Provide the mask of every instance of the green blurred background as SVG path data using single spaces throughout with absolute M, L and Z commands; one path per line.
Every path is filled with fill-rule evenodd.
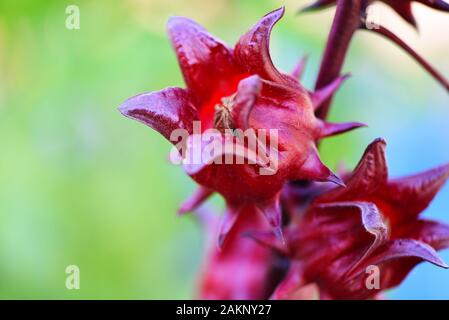
M 274 29 L 271 45 L 274 62 L 283 70 L 290 70 L 301 55 L 309 54 L 309 62 L 303 83 L 309 87 L 313 85 L 325 41 L 331 22 L 333 10 L 298 16 L 294 12 L 308 1 L 242 0 L 126 0 L 65 1 L 1 0 L 0 5 L 0 298 L 122 298 L 126 299 L 189 298 L 194 296 L 196 274 L 201 262 L 203 244 L 200 226 L 190 216 L 176 217 L 175 213 L 180 203 L 194 188 L 194 184 L 180 169 L 168 163 L 169 143 L 152 130 L 120 116 L 116 107 L 128 97 L 144 91 L 158 90 L 167 86 L 184 86 L 176 59 L 165 33 L 165 23 L 170 15 L 187 16 L 199 22 L 217 36 L 231 44 L 264 14 L 282 5 L 286 5 L 286 16 Z M 338 95 L 331 116 L 334 121 L 350 120 L 367 122 L 370 128 L 326 140 L 322 147 L 323 160 L 331 167 L 344 160 L 351 167 L 355 165 L 364 148 L 374 137 L 383 136 L 390 142 L 389 155 L 393 175 L 411 173 L 449 160 L 448 142 L 449 98 L 419 67 L 393 46 L 372 35 L 359 34 L 354 42 L 345 68 L 355 74 Z M 449 74 L 447 18 L 419 6 L 418 16 L 423 28 L 419 37 L 388 10 L 382 7 L 382 19 L 392 24 L 446 74 Z M 397 298 L 429 297 L 440 298 L 449 297 L 449 274 L 425 266 L 413 273 L 401 289 L 390 294 Z M 65 267 L 72 264 L 80 266 L 81 290 L 67 290 Z M 80 30 L 69 30 L 65 27 L 66 7 L 72 4 L 78 5 L 80 12 Z M 447 187 L 433 205 L 436 217 L 449 217 L 448 192 Z

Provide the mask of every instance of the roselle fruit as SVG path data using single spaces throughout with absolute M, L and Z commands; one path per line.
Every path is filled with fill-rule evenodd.
M 248 155 L 254 149 L 243 143 L 247 162 L 243 164 L 225 164 L 225 152 L 217 154 L 200 163 L 184 165 L 185 170 L 200 186 L 198 193 L 181 207 L 181 212 L 193 210 L 214 191 L 222 194 L 228 205 L 219 239 L 221 245 L 243 207 L 251 203 L 261 210 L 280 238 L 281 215 L 279 205 L 279 193 L 286 180 L 303 179 L 334 182 L 341 185 L 341 180 L 321 162 L 315 145 L 320 139 L 360 127 L 362 124 L 355 122 L 336 124 L 317 119 L 313 113 L 326 98 L 336 91 L 346 76 L 336 77 L 334 81 L 321 90 L 312 93 L 307 91 L 296 78 L 282 73 L 273 65 L 269 52 L 269 40 L 272 27 L 284 15 L 284 7 L 266 15 L 243 36 L 232 49 L 211 35 L 202 27 L 190 19 L 179 17 L 170 18 L 167 28 L 181 68 L 187 88 L 167 88 L 160 91 L 140 94 L 125 101 L 118 110 L 126 116 L 143 123 L 158 131 L 168 140 L 175 129 L 184 129 L 190 136 L 186 145 L 187 155 L 206 149 L 209 141 L 201 141 L 195 145 L 192 141 L 207 129 L 215 129 L 220 132 L 252 129 L 257 137 L 259 131 L 272 132 L 276 135 L 276 147 L 271 142 L 262 148 L 260 140 L 256 139 L 258 156 L 268 160 L 269 165 L 276 164 L 268 174 L 261 173 L 263 166 Z M 238 148 L 234 138 L 220 134 L 219 138 Z M 200 125 L 200 132 L 194 132 L 195 122 Z
M 449 164 L 445 165 L 408 177 L 389 179 L 385 157 L 385 141 L 377 139 L 370 145 L 356 168 L 352 174 L 344 174 L 347 188 L 323 189 L 308 199 L 309 204 L 305 209 L 300 206 L 307 198 L 307 192 L 296 190 L 297 203 L 290 207 L 291 210 L 299 209 L 296 213 L 291 213 L 292 221 L 284 232 L 287 245 L 282 247 L 270 234 L 254 232 L 251 236 L 264 245 L 273 247 L 289 258 L 291 262 L 289 272 L 273 294 L 272 298 L 281 299 L 293 298 L 313 286 L 321 299 L 360 299 L 375 298 L 378 293 L 400 284 L 415 265 L 422 261 L 427 261 L 444 268 L 449 268 L 438 256 L 435 250 L 449 247 L 449 226 L 438 222 L 420 218 L 419 216 L 432 200 L 449 176 Z M 369 278 L 372 270 L 377 270 L 378 284 L 371 287 Z M 289 190 L 289 196 L 295 195 L 295 191 Z

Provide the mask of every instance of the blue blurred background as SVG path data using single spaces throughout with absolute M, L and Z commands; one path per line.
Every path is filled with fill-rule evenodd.
M 194 188 L 194 184 L 180 169 L 169 164 L 167 158 L 169 143 L 156 133 L 143 126 L 122 117 L 115 109 L 124 99 L 139 92 L 156 90 L 169 86 L 184 86 L 175 57 L 165 33 L 165 23 L 170 15 L 188 16 L 205 26 L 214 34 L 231 44 L 264 14 L 282 5 L 286 5 L 286 15 L 274 29 L 271 45 L 274 62 L 283 70 L 291 69 L 299 57 L 307 53 L 310 57 L 303 83 L 310 88 L 315 79 L 324 44 L 332 19 L 333 9 L 313 14 L 295 15 L 295 11 L 308 1 L 246 0 L 126 0 L 68 1 L 2 0 L 0 4 L 0 298 L 122 298 L 127 299 L 190 298 L 194 295 L 196 273 L 200 264 L 203 245 L 201 229 L 190 216 L 176 217 L 177 206 Z M 369 123 L 369 128 L 326 140 L 322 146 L 323 161 L 333 168 L 343 160 L 350 168 L 356 164 L 367 144 L 376 137 L 385 137 L 388 142 L 388 159 L 392 176 L 414 173 L 449 161 L 449 96 L 417 65 L 397 48 L 374 35 L 359 33 L 354 41 L 345 68 L 354 75 L 338 94 L 330 118 L 334 121 L 354 120 Z M 449 77 L 449 17 L 418 5 L 415 6 L 421 31 L 419 35 L 407 26 L 386 7 L 379 5 L 377 15 L 381 22 L 393 28 Z M 449 298 L 449 272 L 427 264 L 420 264 L 400 287 L 389 292 L 390 298 Z M 449 184 L 441 192 L 424 215 L 449 222 Z M 67 290 L 65 268 L 72 264 L 79 265 L 81 272 L 81 290 Z M 65 27 L 66 7 L 72 4 L 78 5 L 80 12 L 80 30 L 69 30 Z M 449 262 L 449 251 L 442 251 L 442 257 Z

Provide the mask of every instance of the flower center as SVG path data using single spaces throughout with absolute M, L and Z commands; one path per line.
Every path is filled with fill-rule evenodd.
M 219 129 L 217 130 L 223 131 L 227 129 L 235 130 L 235 126 L 232 117 L 232 110 L 234 106 L 236 93 L 232 95 L 222 98 L 219 103 L 215 105 L 214 110 L 215 108 L 214 121 L 214 128 Z

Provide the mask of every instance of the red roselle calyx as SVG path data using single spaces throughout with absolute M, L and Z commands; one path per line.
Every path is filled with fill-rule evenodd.
M 201 26 L 188 18 L 174 17 L 168 23 L 168 30 L 188 89 L 168 88 L 160 91 L 141 94 L 127 100 L 120 107 L 120 111 L 126 116 L 148 125 L 169 139 L 175 129 L 184 129 L 190 137 L 184 145 L 188 154 L 206 150 L 210 141 L 198 141 L 197 137 L 208 129 L 215 129 L 220 132 L 219 143 L 228 142 L 238 149 L 237 137 L 222 135 L 225 130 L 229 131 L 253 129 L 256 136 L 260 131 L 275 132 L 276 146 L 270 145 L 261 148 L 260 139 L 256 140 L 258 154 L 277 166 L 268 174 L 260 174 L 261 164 L 248 154 L 255 150 L 245 143 L 243 153 L 247 163 L 242 165 L 225 164 L 226 152 L 215 153 L 198 163 L 184 163 L 185 170 L 201 187 L 197 194 L 181 207 L 181 212 L 190 211 L 215 191 L 223 195 L 229 207 L 223 221 L 219 239 L 221 244 L 232 227 L 238 214 L 246 204 L 253 203 L 260 209 L 280 238 L 281 216 L 279 205 L 279 193 L 286 180 L 303 179 L 341 183 L 340 179 L 320 161 L 315 144 L 317 140 L 363 126 L 355 122 L 339 124 L 325 122 L 316 118 L 314 112 L 341 84 L 345 76 L 337 77 L 327 86 L 313 93 L 308 92 L 295 77 L 279 72 L 272 63 L 269 52 L 269 39 L 272 27 L 284 15 L 284 7 L 268 14 L 242 36 L 233 49 L 228 48 L 225 44 L 213 37 Z M 194 120 L 200 131 L 196 133 Z
M 449 164 L 412 176 L 394 179 L 389 179 L 385 157 L 385 142 L 379 138 L 369 146 L 360 162 L 352 174 L 345 174 L 346 188 L 337 187 L 330 190 L 322 189 L 309 199 L 311 204 L 305 208 L 297 205 L 305 202 L 307 196 L 304 192 L 295 194 L 295 190 L 286 190 L 290 197 L 297 197 L 297 203 L 288 207 L 292 221 L 285 231 L 287 246 L 280 246 L 270 234 L 256 232 L 251 235 L 261 243 L 275 248 L 291 259 L 290 269 L 286 277 L 279 285 L 271 298 L 284 299 L 294 298 L 306 290 L 314 295 L 318 293 L 321 299 L 362 299 L 373 298 L 380 292 L 400 284 L 415 265 L 422 261 L 427 261 L 444 268 L 449 268 L 437 255 L 435 251 L 449 247 L 449 226 L 437 222 L 419 218 L 420 213 L 427 207 L 449 176 Z M 370 277 L 374 269 L 379 279 L 370 284 Z
M 249 229 L 267 230 L 271 227 L 264 218 L 257 213 L 257 208 L 252 204 L 242 209 L 233 228 L 230 232 L 226 244 L 220 249 L 215 244 L 216 230 L 219 225 L 218 216 L 209 211 L 201 209 L 196 213 L 206 230 L 207 240 L 208 245 L 206 249 L 203 265 L 200 271 L 200 280 L 198 288 L 198 297 L 202 299 L 251 300 L 269 298 L 275 287 L 277 281 L 275 264 L 277 260 L 273 251 L 269 248 L 261 246 L 250 238 L 241 236 Z

